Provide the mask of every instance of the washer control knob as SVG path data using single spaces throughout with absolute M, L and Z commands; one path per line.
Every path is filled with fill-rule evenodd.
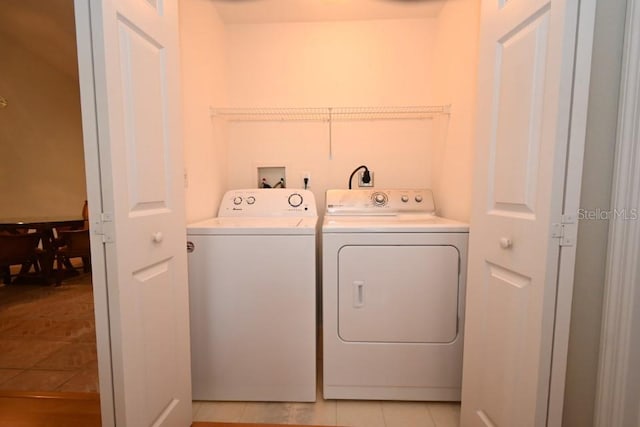
M 407 203 L 409 201 L 409 197 L 405 195 L 401 196 L 401 198 L 402 202 Z
M 233 201 L 234 205 L 240 205 L 243 199 L 241 198 L 243 197 L 237 196 L 233 198 Z
M 372 199 L 375 205 L 378 206 L 384 206 L 387 202 L 387 195 L 381 192 L 377 192 L 372 195 Z
M 256 199 L 255 198 L 254 196 L 249 196 L 246 201 L 247 201 L 247 204 L 252 205 L 254 204 Z
M 417 203 L 421 203 L 423 200 L 423 196 L 421 195 L 417 195 L 415 196 L 415 200 Z
M 298 193 L 293 193 L 289 196 L 288 201 L 291 207 L 299 207 L 303 202 L 303 197 Z

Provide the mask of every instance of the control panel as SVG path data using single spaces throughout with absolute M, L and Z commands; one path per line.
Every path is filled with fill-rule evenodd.
M 282 216 L 317 216 L 317 209 L 314 196 L 312 192 L 308 190 L 296 189 L 241 189 L 237 190 L 231 190 L 226 193 L 222 199 L 218 213 L 218 217 L 259 217 Z
M 422 213 L 435 214 L 435 206 L 431 189 L 380 189 L 362 190 L 357 190 L 328 190 L 326 197 L 326 215 L 392 215 L 404 213 Z

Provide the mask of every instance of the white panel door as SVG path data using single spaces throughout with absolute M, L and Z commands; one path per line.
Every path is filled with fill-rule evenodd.
M 96 112 L 84 110 L 83 114 L 95 113 L 97 120 L 103 212 L 102 221 L 95 229 L 103 228 L 105 245 L 115 417 L 117 426 L 189 426 L 191 422 L 191 402 L 188 295 L 182 164 L 183 155 L 180 137 L 180 118 L 178 30 L 177 0 L 105 0 L 90 3 Z
M 571 0 L 483 0 L 481 21 L 478 110 L 478 136 L 475 168 L 474 208 L 471 224 L 461 426 L 521 427 L 546 425 L 551 363 L 559 252 L 559 241 L 552 236 L 552 223 L 560 223 L 565 177 L 565 166 L 569 131 L 578 9 L 579 2 Z

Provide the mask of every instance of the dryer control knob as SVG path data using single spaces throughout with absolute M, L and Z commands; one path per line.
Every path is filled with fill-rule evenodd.
M 289 196 L 288 201 L 291 207 L 299 207 L 303 202 L 303 197 L 298 193 L 294 193 Z
M 415 196 L 415 200 L 417 203 L 421 203 L 423 201 L 423 197 L 421 195 L 417 195 Z
M 405 195 L 401 196 L 401 198 L 402 202 L 407 203 L 409 201 L 409 197 Z
M 372 195 L 372 199 L 375 205 L 378 206 L 384 206 L 387 202 L 387 195 L 381 192 L 377 192 Z
M 254 204 L 256 200 L 254 196 L 249 196 L 247 199 L 247 203 L 250 205 Z
M 242 200 L 243 200 L 242 197 L 238 196 L 237 196 L 233 198 L 233 202 L 236 206 L 237 205 L 241 204 Z

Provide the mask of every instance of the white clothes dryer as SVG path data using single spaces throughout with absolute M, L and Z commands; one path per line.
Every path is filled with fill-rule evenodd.
M 228 191 L 222 199 L 218 217 L 188 225 L 188 249 L 192 360 L 192 386 L 194 400 L 289 401 L 316 401 L 316 249 L 317 211 L 314 196 L 310 191 L 293 189 L 251 189 Z
M 327 207 L 322 229 L 323 299 L 323 394 L 326 399 L 436 400 L 443 401 L 460 401 L 468 225 L 436 216 L 431 190 L 371 190 L 328 190 L 326 198 Z

